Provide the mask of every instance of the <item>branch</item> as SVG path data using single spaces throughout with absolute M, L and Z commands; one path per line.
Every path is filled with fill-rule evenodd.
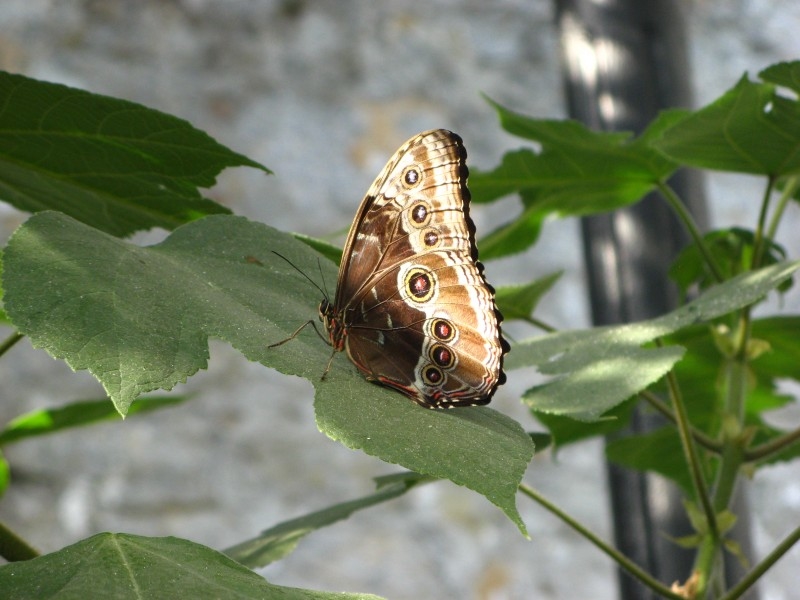
M 13 347 L 16 343 L 20 341 L 24 336 L 18 332 L 15 332 L 0 344 L 0 357 Z
M 670 186 L 663 182 L 659 182 L 657 187 L 684 226 L 692 238 L 701 253 L 715 280 L 717 283 L 724 281 L 724 277 L 712 254 L 710 252 L 693 218 L 680 199 Z
M 684 596 L 677 594 L 649 574 L 623 554 L 600 538 L 549 501 L 540 494 L 534 488 L 522 483 L 517 487 L 522 493 L 535 501 L 571 527 L 588 540 L 630 574 L 662 597 L 674 600 L 685 600 Z
M 647 390 L 638 393 L 653 408 L 663 416 L 674 424 L 677 424 L 677 418 L 672 410 L 655 394 Z M 722 444 L 718 441 L 699 430 L 694 427 L 690 427 L 692 437 L 698 445 L 716 453 L 720 453 L 722 449 Z
M 796 543 L 800 540 L 800 527 L 797 527 L 768 555 L 748 573 L 732 588 L 718 600 L 734 600 L 740 597 L 769 569 Z
M 744 458 L 746 462 L 756 461 L 778 452 L 788 446 L 800 440 L 800 427 L 773 439 L 769 441 L 744 451 Z

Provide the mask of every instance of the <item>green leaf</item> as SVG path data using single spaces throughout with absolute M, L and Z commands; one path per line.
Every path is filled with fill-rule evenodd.
M 548 433 L 540 432 L 529 432 L 529 435 L 534 444 L 536 453 L 539 453 L 550 447 L 553 443 L 553 436 Z
M 523 149 L 507 153 L 498 167 L 489 172 L 473 172 L 468 183 L 475 202 L 488 202 L 512 193 L 519 193 L 523 206 L 522 214 L 480 241 L 482 259 L 495 258 L 523 251 L 536 241 L 545 218 L 550 215 L 565 216 L 579 216 L 610 211 L 636 202 L 666 179 L 679 165 L 651 147 L 651 141 L 667 127 L 685 118 L 685 111 L 668 111 L 661 114 L 639 138 L 633 139 L 629 133 L 592 132 L 579 122 L 534 119 L 510 111 L 492 102 L 500 117 L 502 125 L 509 133 L 537 142 L 539 150 Z
M 690 549 L 697 548 L 705 541 L 705 537 L 699 534 L 692 534 L 687 536 L 675 537 L 667 536 L 670 540 L 679 546 L 683 548 Z
M 0 497 L 2 497 L 10 482 L 10 471 L 8 463 L 3 454 L 0 450 Z
M 709 232 L 703 236 L 707 248 L 714 258 L 717 265 L 721 270 L 724 279 L 728 279 L 749 269 L 753 257 L 755 236 L 752 231 L 739 228 L 727 228 Z M 692 243 L 683 249 L 670 267 L 669 276 L 679 287 L 684 297 L 695 283 L 701 290 L 717 284 L 714 276 L 708 268 L 708 264 L 696 244 Z M 783 247 L 768 240 L 765 245 L 765 251 L 762 261 L 762 267 L 785 260 L 786 253 Z M 792 284 L 792 280 L 788 279 L 778 289 L 782 292 L 788 291 Z
M 708 534 L 708 523 L 704 512 L 695 502 L 687 497 L 682 498 L 682 500 L 685 510 L 693 529 L 698 533 L 702 535 Z
M 481 260 L 495 259 L 523 252 L 538 240 L 544 221 L 548 213 L 535 200 L 538 194 L 530 190 L 521 190 L 520 195 L 524 209 L 522 214 L 483 237 L 478 243 Z
M 628 425 L 636 402 L 632 400 L 614 407 L 605 413 L 602 420 L 588 423 L 565 416 L 543 412 L 533 412 L 533 416 L 546 427 L 551 434 L 556 451 L 567 445 L 585 440 L 593 437 L 609 435 L 620 430 Z
M 564 271 L 558 271 L 526 284 L 499 287 L 496 291 L 495 297 L 498 308 L 505 319 L 510 320 L 514 319 L 529 320 L 540 299 L 544 296 L 561 276 Z
M 534 451 L 533 443 L 519 424 L 505 415 L 484 407 L 442 411 L 422 410 L 390 390 L 373 386 L 364 387 L 364 378 L 352 371 L 339 369 L 330 373 L 322 384 L 316 384 L 315 408 L 318 427 L 330 437 L 349 447 L 417 472 L 449 480 L 480 493 L 497 506 L 527 535 L 516 508 L 516 491 Z
M 750 567 L 750 562 L 740 543 L 732 539 L 724 539 L 723 544 L 725 550 L 735 557 L 738 561 L 742 568 L 747 571 Z
M 800 316 L 792 315 L 755 319 L 752 324 L 752 337 L 763 340 L 769 343 L 771 350 L 763 354 L 751 363 L 751 367 L 758 378 L 768 380 L 771 385 L 776 385 L 777 380 L 784 379 L 800 381 L 800 335 Z
M 342 249 L 326 241 L 322 240 L 298 233 L 291 233 L 298 240 L 306 244 L 310 247 L 315 250 L 326 258 L 338 265 L 341 261 L 342 253 Z
M 520 150 L 506 153 L 499 168 L 487 173 L 476 173 L 470 176 L 470 188 L 476 201 L 486 201 L 522 191 L 532 192 L 529 209 L 535 205 L 542 211 L 562 215 L 583 215 L 609 211 L 637 201 L 675 170 L 678 165 L 650 147 L 651 140 L 667 127 L 683 119 L 684 111 L 668 111 L 661 114 L 639 138 L 633 139 L 629 133 L 593 132 L 578 122 L 534 119 L 512 112 L 494 103 L 504 129 L 515 135 L 537 142 L 542 149 L 537 153 L 531 150 Z
M 284 557 L 293 551 L 301 539 L 316 530 L 348 518 L 355 512 L 362 510 L 398 497 L 417 485 L 431 479 L 415 473 L 402 473 L 400 477 L 382 485 L 377 492 L 357 499 L 337 504 L 324 509 L 279 524 L 263 532 L 258 536 L 229 548 L 224 551 L 229 557 L 250 568 L 263 567 Z
M 5 325 L 10 324 L 8 317 L 2 307 L 3 297 L 3 290 L 0 286 L 0 323 Z M 0 252 L 0 281 L 2 281 L 3 264 L 2 259 L 2 252 Z
M 757 444 L 783 433 L 765 426 L 762 413 L 780 408 L 792 401 L 791 397 L 778 393 L 778 385 L 781 380 L 800 378 L 797 366 L 800 362 L 800 340 L 795 332 L 800 330 L 800 316 L 780 316 L 752 320 L 751 325 L 751 336 L 768 342 L 771 349 L 747 365 L 750 372 L 750 386 L 746 393 L 746 424 L 758 426 Z M 706 325 L 695 325 L 674 333 L 664 339 L 664 344 L 677 344 L 687 348 L 686 358 L 676 365 L 676 375 L 683 388 L 693 390 L 692 403 L 686 403 L 692 425 L 715 437 L 719 433 L 719 419 L 722 409 L 718 395 L 717 384 L 724 365 L 724 358 L 716 347 L 710 327 Z
M 693 484 L 687 468 L 680 440 L 674 427 L 669 426 L 644 434 L 632 435 L 612 440 L 606 446 L 606 455 L 609 460 L 617 464 L 641 471 L 656 472 L 675 482 L 688 494 L 693 494 Z
M 780 263 L 741 275 L 707 290 L 697 299 L 667 314 L 652 320 L 618 326 L 601 327 L 590 330 L 559 332 L 517 344 L 504 363 L 510 369 L 536 365 L 542 374 L 558 376 L 554 381 L 528 390 L 522 398 L 532 409 L 589 421 L 597 420 L 603 413 L 660 379 L 684 354 L 683 348 L 676 346 L 645 348 L 641 346 L 693 324 L 709 320 L 754 303 L 791 276 L 800 266 L 800 261 Z
M 298 272 L 317 273 L 327 281 L 336 281 L 336 267 L 291 236 L 239 217 L 213 216 L 180 227 L 161 243 L 144 249 L 92 229 L 56 212 L 38 213 L 14 233 L 5 252 L 6 309 L 19 330 L 29 336 L 33 345 L 67 361 L 74 370 L 88 369 L 102 384 L 122 415 L 138 395 L 158 388 L 169 389 L 207 365 L 209 336 L 226 341 L 248 358 L 285 373 L 308 378 L 316 388 L 315 408 L 318 427 L 329 437 L 379 458 L 423 474 L 450 480 L 485 495 L 525 531 L 515 506 L 516 489 L 533 454 L 533 443 L 518 423 L 490 409 L 478 407 L 446 411 L 424 410 L 396 392 L 368 383 L 344 356 L 336 356 L 324 381 L 320 378 L 331 355 L 330 347 L 309 327 L 278 349 L 267 346 L 290 336 L 301 324 L 316 316 L 320 293 Z
M 790 62 L 783 62 L 772 65 L 759 73 L 759 77 L 764 81 L 779 85 L 791 90 L 800 95 L 800 61 L 794 61 Z
M 727 509 L 726 509 L 716 514 L 716 517 L 719 533 L 723 535 L 729 532 L 735 525 L 738 519 L 734 513 Z
M 771 176 L 776 177 L 800 172 L 800 103 L 777 95 L 773 84 L 750 82 L 745 75 L 736 85 L 717 100 L 667 129 L 653 145 L 672 159 L 694 167 Z
M 74 402 L 60 407 L 34 410 L 14 418 L 0 433 L 0 445 L 6 444 L 28 438 L 52 433 L 69 428 L 83 426 L 102 421 L 119 419 L 119 413 L 108 399 Z M 153 411 L 185 402 L 189 396 L 171 396 L 149 397 L 141 398 L 129 409 L 128 415 Z
M 183 120 L 134 103 L 0 71 L 0 198 L 23 211 L 34 212 L 56 209 L 92 226 L 117 236 L 125 236 L 139 230 L 161 227 L 170 230 L 183 223 L 207 214 L 228 213 L 228 209 L 202 197 L 196 189 L 212 187 L 220 170 L 233 166 L 249 166 L 269 172 L 265 167 L 221 145 Z
M 144 598 L 220 598 L 302 600 L 364 600 L 378 598 L 371 595 L 322 592 L 272 585 L 258 575 L 219 552 L 192 542 L 172 537 L 154 538 L 114 533 L 101 533 L 55 552 L 30 560 L 16 562 L 0 566 L 0 587 L 7 598 L 36 598 L 40 600 L 83 600 L 87 598 L 106 598 L 140 600 Z

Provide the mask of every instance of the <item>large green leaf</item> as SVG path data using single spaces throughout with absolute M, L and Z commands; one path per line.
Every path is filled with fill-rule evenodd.
M 642 471 L 649 471 L 656 472 L 675 482 L 690 496 L 693 492 L 693 487 L 689 471 L 686 466 L 685 457 L 677 430 L 673 427 L 663 427 L 645 434 L 629 436 L 612 440 L 606 446 L 606 455 L 608 459 L 617 464 Z
M 766 424 L 763 417 L 764 412 L 782 407 L 795 400 L 777 392 L 778 379 L 797 379 L 800 375 L 797 365 L 800 360 L 800 317 L 773 317 L 753 321 L 751 325 L 751 337 L 767 342 L 771 349 L 749 363 L 749 384 L 746 396 L 745 425 L 755 427 L 753 446 L 769 442 L 786 433 Z M 723 407 L 718 388 L 724 360 L 715 343 L 708 324 L 699 324 L 687 327 L 666 337 L 664 341 L 669 344 L 679 344 L 687 349 L 686 357 L 675 365 L 675 374 L 682 389 L 691 392 L 686 404 L 693 428 L 702 430 L 715 439 L 719 435 Z M 691 490 L 692 485 L 687 473 L 677 432 L 673 427 L 666 427 L 650 433 L 615 439 L 607 445 L 607 457 L 618 464 L 644 471 L 653 471 L 673 480 L 686 490 Z M 606 420 L 590 424 L 575 422 L 569 427 L 570 418 L 537 413 L 537 417 L 549 427 L 558 443 L 560 438 L 568 438 L 574 431 L 574 439 L 579 439 L 579 435 L 608 433 L 594 428 L 612 426 L 617 422 Z M 760 459 L 759 464 L 791 460 L 800 455 L 800 441 L 778 453 Z M 616 415 L 634 403 L 627 402 L 609 411 L 608 415 Z M 709 461 L 701 461 L 706 467 L 710 466 Z
M 324 592 L 277 586 L 269 583 L 253 572 L 219 552 L 192 542 L 173 537 L 153 538 L 117 533 L 101 533 L 55 552 L 31 560 L 16 562 L 0 566 L 0 588 L 3 598 L 49 600 L 82 600 L 92 598 L 141 600 L 145 598 L 215 598 L 305 600 L 357 600 L 378 599 L 374 595 Z
M 685 111 L 669 111 L 661 114 L 639 138 L 634 138 L 628 133 L 593 132 L 578 122 L 535 119 L 521 115 L 495 105 L 504 128 L 511 133 L 540 144 L 540 151 L 522 150 L 506 153 L 501 164 L 494 171 L 471 174 L 469 185 L 476 201 L 486 201 L 523 190 L 536 191 L 530 202 L 558 215 L 582 215 L 608 211 L 635 202 L 676 169 L 678 165 L 650 147 L 651 141 L 666 128 L 685 118 Z
M 250 568 L 263 567 L 286 556 L 292 552 L 302 538 L 316 530 L 350 517 L 353 513 L 396 498 L 422 482 L 430 481 L 430 478 L 414 473 L 402 473 L 397 475 L 378 478 L 379 489 L 372 494 L 353 500 L 333 505 L 329 507 L 279 524 L 264 531 L 255 538 L 245 541 L 225 550 L 226 554 L 238 562 Z
M 228 209 L 202 197 L 197 189 L 212 186 L 218 173 L 228 166 L 251 166 L 268 172 L 265 167 L 225 147 L 183 120 L 131 102 L 7 73 L 0 72 L 0 198 L 23 211 L 34 212 L 55 209 L 106 232 L 119 236 L 154 227 L 169 229 L 206 214 L 227 213 Z
M 685 111 L 669 111 L 661 114 L 641 136 L 635 139 L 628 133 L 593 132 L 578 122 L 535 119 L 515 113 L 493 103 L 500 117 L 502 126 L 510 133 L 535 142 L 539 149 L 522 149 L 507 153 L 498 167 L 489 172 L 472 172 L 468 183 L 476 202 L 487 202 L 512 193 L 519 193 L 523 205 L 522 214 L 490 234 L 480 244 L 483 259 L 499 257 L 523 251 L 537 240 L 543 221 L 548 215 L 578 216 L 610 211 L 636 202 L 666 179 L 679 165 L 651 147 L 651 141 L 665 129 L 685 117 Z
M 516 489 L 533 453 L 533 444 L 518 423 L 485 406 L 445 411 L 425 410 L 393 391 L 366 382 L 344 355 L 337 355 L 324 381 L 321 377 L 332 350 L 309 326 L 289 342 L 271 350 L 267 345 L 287 338 L 297 327 L 316 315 L 319 293 L 296 269 L 333 283 L 337 278 L 335 266 L 289 235 L 239 217 L 213 216 L 179 227 L 161 244 L 142 248 L 93 229 L 57 212 L 38 213 L 16 231 L 6 248 L 3 282 L 7 312 L 16 326 L 38 347 L 65 361 L 74 369 L 88 369 L 102 384 L 122 415 L 138 395 L 158 388 L 169 389 L 207 365 L 209 336 L 225 340 L 248 358 L 283 372 L 308 378 L 316 388 L 315 410 L 318 426 L 324 433 L 348 446 L 420 473 L 447 479 L 481 493 L 498 506 L 524 531 L 515 504 Z
M 752 82 L 745 76 L 730 90 L 713 103 L 697 111 L 687 118 L 664 131 L 661 138 L 654 142 L 655 147 L 677 161 L 696 167 L 771 176 L 775 177 L 800 173 L 800 102 L 778 95 L 773 84 Z
M 541 373 L 557 377 L 551 382 L 528 390 L 522 398 L 532 409 L 589 421 L 595 420 L 608 410 L 657 381 L 684 355 L 684 349 L 678 345 L 643 349 L 643 345 L 693 324 L 709 320 L 754 303 L 792 275 L 800 266 L 800 261 L 780 263 L 738 276 L 708 290 L 697 299 L 661 317 L 638 323 L 597 328 L 590 330 L 562 332 L 540 337 L 517 345 L 506 361 L 508 369 L 537 365 Z
M 421 409 L 388 389 L 367 385 L 362 377 L 349 369 L 332 372 L 321 385 L 316 384 L 315 408 L 318 427 L 330 437 L 350 447 L 417 472 L 450 480 L 480 493 L 506 513 L 525 535 L 525 528 L 516 510 L 515 494 L 526 468 L 533 455 L 534 447 L 530 438 L 516 421 L 500 413 L 485 407 L 438 411 Z M 329 377 L 331 385 L 326 384 Z

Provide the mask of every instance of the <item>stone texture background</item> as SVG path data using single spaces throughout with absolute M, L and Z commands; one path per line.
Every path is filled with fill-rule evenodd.
M 273 178 L 245 168 L 225 173 L 210 195 L 249 218 L 318 236 L 346 230 L 362 194 L 390 154 L 411 134 L 430 127 L 448 127 L 466 139 L 471 166 L 488 168 L 518 142 L 501 132 L 480 91 L 518 111 L 542 117 L 564 116 L 551 4 L 545 0 L 340 2 L 226 0 L 98 1 L 4 0 L 0 7 L 0 68 L 128 99 L 181 116 L 233 148 L 271 167 Z M 181 408 L 19 444 L 8 450 L 15 482 L 0 503 L 0 518 L 47 552 L 103 530 L 182 536 L 220 549 L 286 519 L 370 492 L 372 477 L 397 470 L 330 441 L 314 427 L 310 385 L 247 362 L 224 344 L 213 342 L 211 366 L 179 389 L 197 396 Z M 615 598 L 616 586 L 612 564 L 555 518 L 520 498 L 520 509 L 534 540 L 525 541 L 495 507 L 473 493 L 442 482 L 307 537 L 293 555 L 263 571 L 275 583 L 332 590 L 369 591 L 390 598 Z M 713 99 L 748 70 L 753 74 L 774 61 L 800 58 L 800 5 L 792 0 L 698 0 L 686 4 L 697 104 Z M 489 264 L 488 274 L 496 285 L 564 269 L 565 277 L 542 308 L 541 317 L 564 329 L 588 324 L 576 223 L 548 223 L 540 243 L 524 256 Z M 0 363 L 0 423 L 28 409 L 99 396 L 102 389 L 85 373 L 76 374 L 24 342 Z M 593 442 L 561 452 L 556 465 L 548 455 L 535 458 L 525 479 L 605 538 L 610 532 L 600 447 Z M 753 482 L 754 529 L 758 552 L 765 552 L 797 524 L 800 511 L 800 470 L 794 465 L 761 470 Z M 707 183 L 714 225 L 754 222 L 760 194 L 758 181 L 717 175 Z M 797 548 L 769 573 L 761 587 L 764 600 L 789 599 L 800 585 Z M 531 382 L 514 375 L 492 405 L 533 427 L 516 399 Z M 516 208 L 514 199 L 473 213 L 481 232 Z M 0 206 L 0 239 L 4 240 L 26 216 Z M 799 254 L 797 210 L 780 234 L 795 256 Z M 164 233 L 154 232 L 136 237 L 142 244 L 157 241 Z M 518 327 L 511 333 L 520 338 L 532 332 Z

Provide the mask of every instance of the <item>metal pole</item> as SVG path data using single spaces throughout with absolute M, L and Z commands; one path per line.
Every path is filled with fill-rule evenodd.
M 561 47 L 565 85 L 570 115 L 595 129 L 641 132 L 662 108 L 691 105 L 689 74 L 681 4 L 679 0 L 555 0 Z M 610 214 L 587 217 L 582 222 L 585 262 L 589 281 L 593 321 L 597 325 L 629 322 L 654 317 L 676 307 L 678 295 L 666 276 L 670 262 L 689 239 L 663 201 L 654 194 L 632 207 Z M 679 536 L 691 533 L 677 488 L 662 478 L 609 465 L 608 472 L 616 544 L 623 552 L 664 582 L 683 581 L 690 575 L 695 552 L 678 547 L 663 535 Z M 681 171 L 671 182 L 701 226 L 706 226 L 706 210 L 698 175 Z M 656 598 L 650 591 L 620 571 L 620 597 L 625 600 Z M 662 425 L 659 419 L 636 413 L 629 432 L 642 433 Z

